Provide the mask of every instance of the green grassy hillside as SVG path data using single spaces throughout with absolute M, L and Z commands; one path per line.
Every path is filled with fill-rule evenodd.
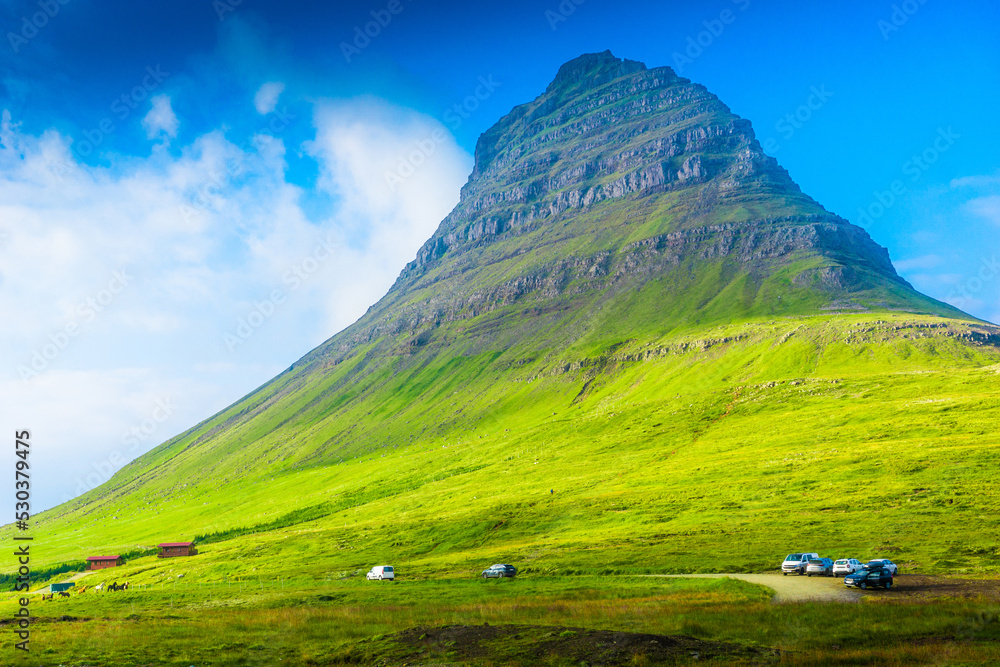
M 365 351 L 322 372 L 290 370 L 237 405 L 124 468 L 108 484 L 37 518 L 38 567 L 201 536 L 201 556 L 181 562 L 146 559 L 128 573 L 138 582 L 158 582 L 177 569 L 206 582 L 240 575 L 330 577 L 390 561 L 409 576 L 466 575 L 497 561 L 511 562 L 530 572 L 674 572 L 773 569 L 785 551 L 810 550 L 863 557 L 886 556 L 920 571 L 997 572 L 1000 568 L 996 513 L 1000 349 L 982 343 L 996 328 L 930 317 L 833 314 L 815 317 L 762 319 L 604 345 L 592 341 L 573 355 L 557 350 L 454 355 L 412 354 L 372 371 L 354 392 L 329 392 L 365 364 Z
M 595 53 L 566 64 L 543 95 L 516 108 L 480 138 L 473 173 L 459 203 L 385 296 L 366 315 L 246 398 L 131 463 L 101 487 L 37 517 L 37 566 L 64 564 L 103 552 L 140 553 L 159 542 L 199 538 L 203 555 L 183 564 L 152 563 L 137 580 L 163 577 L 163 567 L 186 568 L 208 580 L 250 572 L 325 577 L 386 560 L 426 575 L 475 572 L 486 561 L 506 560 L 536 571 L 629 572 L 772 568 L 782 553 L 799 549 L 858 555 L 884 554 L 925 570 L 994 571 L 998 568 L 991 473 L 995 448 L 997 329 L 916 292 L 896 274 L 883 247 L 803 194 L 773 159 L 763 155 L 750 127 L 705 89 L 663 68 L 652 68 Z

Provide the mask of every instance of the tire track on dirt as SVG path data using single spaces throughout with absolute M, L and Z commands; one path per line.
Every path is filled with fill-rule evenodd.
M 861 592 L 845 588 L 842 577 L 820 577 L 786 576 L 775 574 L 717 573 L 719 574 L 642 575 L 651 577 L 674 578 L 732 578 L 767 587 L 774 591 L 772 602 L 779 603 L 811 601 L 856 602 L 861 598 Z

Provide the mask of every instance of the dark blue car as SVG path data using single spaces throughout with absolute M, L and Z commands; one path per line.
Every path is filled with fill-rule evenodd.
M 507 578 L 516 576 L 516 568 L 508 564 L 496 564 L 481 573 L 483 578 Z
M 844 579 L 844 584 L 849 587 L 856 587 L 864 590 L 869 588 L 880 587 L 886 589 L 890 589 L 893 584 L 893 575 L 888 569 L 881 567 L 864 567 L 864 568 L 852 574 L 847 575 Z

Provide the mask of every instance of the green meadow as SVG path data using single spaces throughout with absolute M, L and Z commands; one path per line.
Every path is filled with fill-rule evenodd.
M 400 647 L 391 636 L 403 629 L 514 624 L 525 627 L 525 641 L 500 643 L 472 664 L 580 664 L 540 656 L 532 643 L 566 637 L 583 628 L 684 636 L 781 651 L 780 664 L 987 664 L 1000 659 L 1000 605 L 982 600 L 943 600 L 934 604 L 886 602 L 873 595 L 856 604 L 826 603 L 772 604 L 765 588 L 734 580 L 662 579 L 622 576 L 529 575 L 513 580 L 484 580 L 473 578 L 412 578 L 404 574 L 398 582 L 367 582 L 360 575 L 322 581 L 299 578 L 280 582 L 250 577 L 213 583 L 182 580 L 118 593 L 86 593 L 50 602 L 31 602 L 37 620 L 32 626 L 31 653 L 15 652 L 7 636 L 0 648 L 1 664 L 46 665 L 245 665 L 438 664 L 456 659 L 455 647 L 446 645 L 415 649 Z M 130 581 L 154 580 L 141 574 L 165 566 L 147 560 L 131 567 Z M 6 618 L 14 608 L 6 601 L 0 605 Z M 80 583 L 104 578 L 100 573 L 83 578 Z M 638 657 L 631 664 L 651 664 Z
M 716 327 L 650 343 L 627 342 L 571 362 L 510 364 L 508 359 L 460 358 L 371 381 L 362 400 L 348 401 L 335 413 L 314 374 L 270 412 L 241 404 L 155 451 L 124 469 L 104 487 L 37 517 L 35 567 L 81 562 L 91 554 L 140 552 L 162 541 L 198 539 L 202 556 L 183 566 L 199 578 L 217 579 L 214 562 L 225 562 L 227 574 L 331 576 L 385 562 L 423 576 L 467 576 L 494 562 L 510 562 L 531 573 L 626 574 L 657 572 L 766 571 L 787 551 L 806 550 L 871 557 L 881 554 L 922 572 L 992 574 L 1000 571 L 996 487 L 1000 353 L 962 338 L 971 324 L 907 316 L 827 316 Z M 280 377 L 250 398 L 266 406 L 290 379 Z
M 931 603 L 771 605 L 766 590 L 737 581 L 647 580 L 638 574 L 775 571 L 785 553 L 804 549 L 831 556 L 890 557 L 906 572 L 992 577 L 1000 571 L 997 486 L 1000 351 L 976 341 L 977 323 L 906 314 L 833 314 L 689 328 L 656 338 L 584 342 L 570 352 L 532 354 L 524 349 L 452 356 L 416 355 L 371 368 L 352 390 L 330 391 L 363 364 L 356 356 L 319 373 L 287 372 L 233 407 L 124 468 L 104 487 L 37 517 L 32 552 L 36 591 L 51 568 L 80 569 L 88 555 L 131 554 L 126 567 L 87 575 L 78 584 L 129 580 L 131 591 L 31 603 L 40 619 L 32 640 L 47 664 L 277 664 L 278 657 L 303 665 L 392 660 L 390 634 L 410 627 L 491 622 L 599 628 L 673 634 L 788 650 L 782 661 L 923 663 L 947 649 L 970 664 L 995 654 L 996 605 L 983 599 Z M 148 550 L 159 542 L 198 539 L 198 556 L 159 560 Z M 513 563 L 521 574 L 515 581 L 481 581 L 478 572 L 494 562 Z M 394 564 L 400 581 L 368 584 L 362 575 L 375 564 Z M 0 605 L 9 619 L 15 596 L 7 592 Z M 522 659 L 496 654 L 494 665 Z

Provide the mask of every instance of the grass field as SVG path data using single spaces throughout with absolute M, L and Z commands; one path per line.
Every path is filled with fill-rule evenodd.
M 102 489 L 37 517 L 32 549 L 36 588 L 46 584 L 46 569 L 61 567 L 50 580 L 61 581 L 90 554 L 130 553 L 126 567 L 84 579 L 129 580 L 129 592 L 34 604 L 37 615 L 90 620 L 38 622 L 35 635 L 46 664 L 263 664 L 400 659 L 390 634 L 414 627 L 490 622 L 651 632 L 787 650 L 784 662 L 929 662 L 943 651 L 968 662 L 995 657 L 996 607 L 990 601 L 841 605 L 771 605 L 762 590 L 737 582 L 650 582 L 633 574 L 774 570 L 787 551 L 817 551 L 826 556 L 890 557 L 906 571 L 993 577 L 1000 569 L 996 486 L 1000 352 L 971 338 L 979 325 L 919 316 L 882 314 L 776 319 L 691 329 L 658 339 L 596 343 L 572 356 L 468 355 L 435 362 L 433 355 L 377 373 L 358 397 L 326 395 L 329 377 L 350 371 L 350 361 L 301 381 L 283 376 L 237 406 L 129 466 Z M 198 538 L 198 557 L 161 560 L 144 554 L 157 543 Z M 514 563 L 524 578 L 513 582 L 478 582 L 475 575 L 495 561 Z M 361 581 L 369 566 L 394 564 L 401 582 L 378 588 Z M 1 604 L 8 619 L 14 604 L 9 593 Z
M 994 600 L 945 600 L 934 604 L 883 602 L 875 595 L 857 604 L 771 604 L 766 589 L 734 580 L 658 579 L 618 576 L 528 576 L 516 580 L 436 579 L 366 582 L 361 575 L 327 581 L 286 580 L 283 585 L 252 579 L 209 586 L 188 581 L 149 589 L 100 594 L 87 593 L 46 603 L 33 602 L 32 651 L 29 657 L 15 654 L 7 637 L 0 647 L 0 663 L 7 665 L 278 665 L 373 664 L 385 657 L 416 663 L 448 660 L 452 646 L 403 651 L 389 635 L 408 628 L 456 625 L 508 624 L 618 630 L 688 637 L 784 650 L 782 664 L 987 664 L 1000 658 L 1000 608 Z M 477 664 L 569 664 L 558 660 L 543 660 L 530 646 L 504 643 Z M 14 611 L 9 599 L 0 604 L 5 619 Z
M 1000 543 L 997 539 L 997 419 L 1000 406 L 997 350 L 959 338 L 967 324 L 951 323 L 947 336 L 932 318 L 832 316 L 717 327 L 662 341 L 621 344 L 611 354 L 566 364 L 526 363 L 511 372 L 506 358 L 449 360 L 441 369 L 422 365 L 420 377 L 398 372 L 370 391 L 379 392 L 336 413 L 310 396 L 323 394 L 323 386 L 301 388 L 277 416 L 244 406 L 240 420 L 223 413 L 230 427 L 198 453 L 199 433 L 219 428 L 208 421 L 184 441 L 165 447 L 124 469 L 106 487 L 37 517 L 35 568 L 82 561 L 89 555 L 124 553 L 198 536 L 202 556 L 188 566 L 198 578 L 289 573 L 323 579 L 385 561 L 426 576 L 466 576 L 493 562 L 511 562 L 527 572 L 594 574 L 772 569 L 787 551 L 805 550 L 865 557 L 886 556 L 920 572 L 1000 572 Z M 356 453 L 328 448 L 299 459 L 304 442 L 324 442 L 334 429 L 351 432 Z M 374 405 L 382 414 L 356 415 L 351 410 Z M 256 400 L 269 403 L 269 385 Z

